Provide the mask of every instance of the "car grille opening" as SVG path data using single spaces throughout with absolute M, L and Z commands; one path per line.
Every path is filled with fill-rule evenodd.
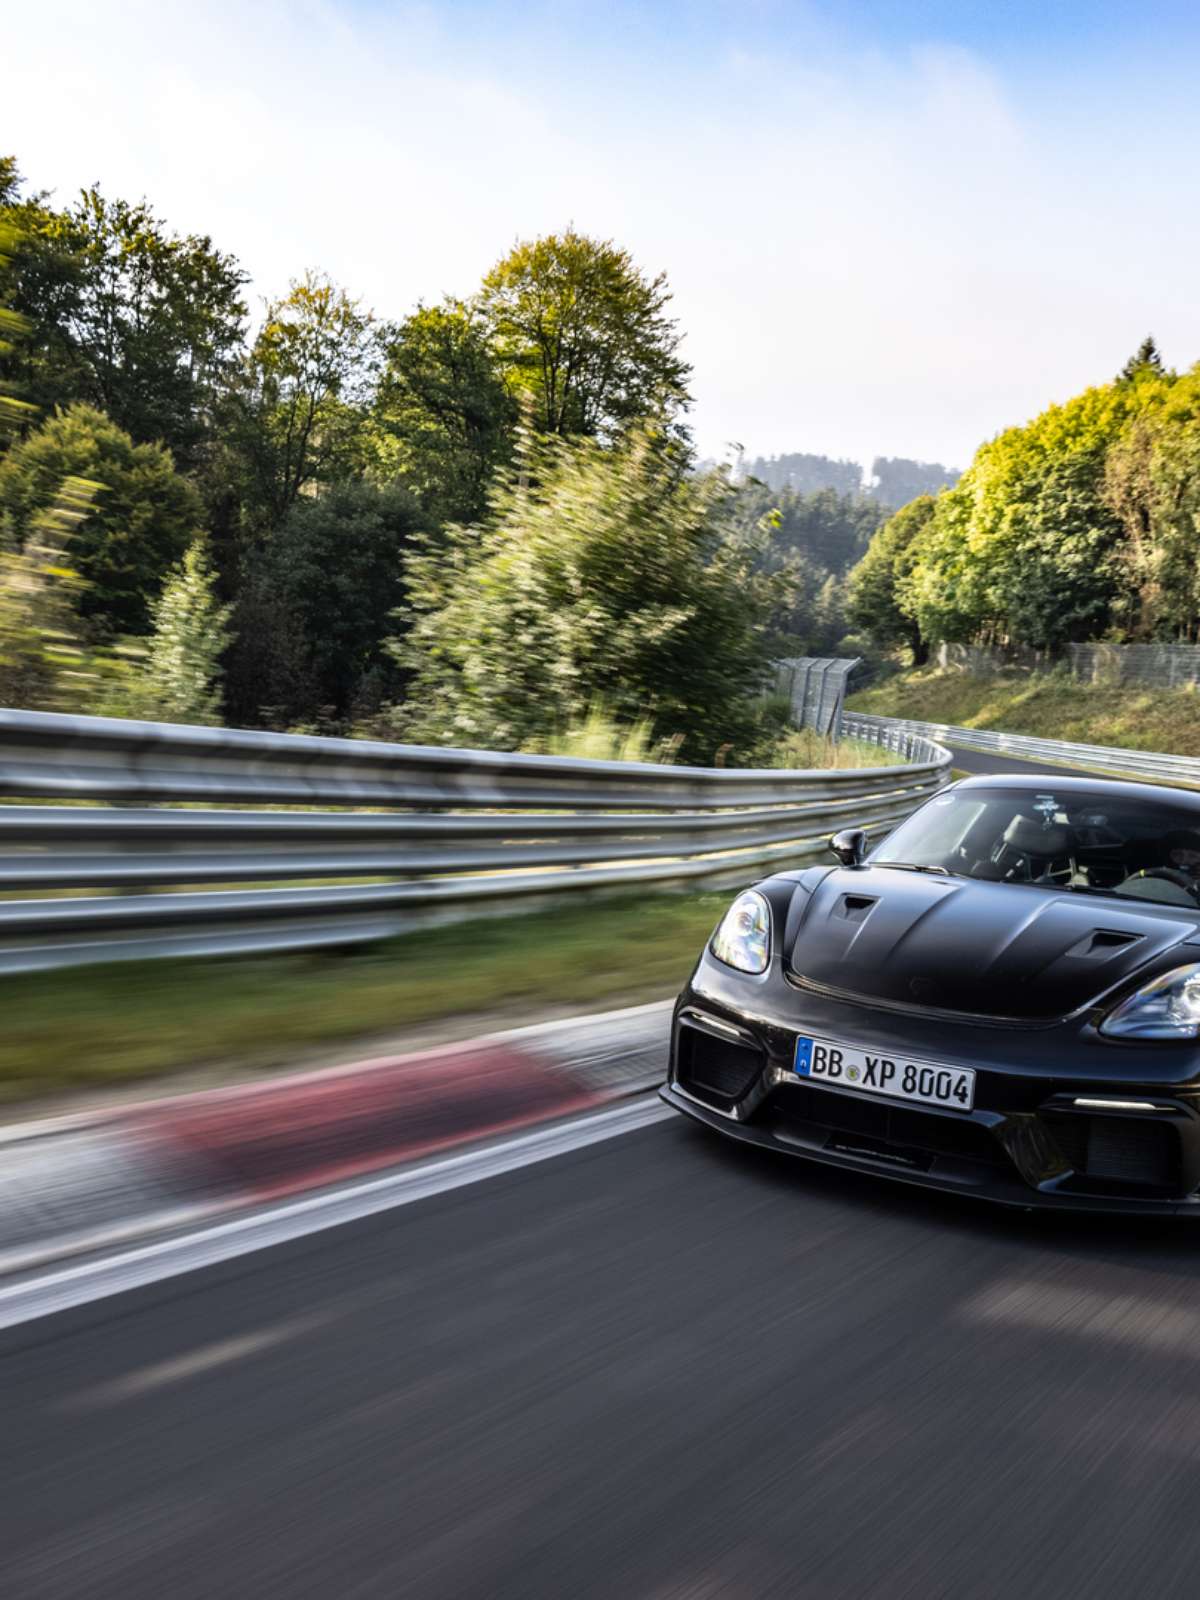
M 762 1052 L 734 1041 L 720 1038 L 685 1023 L 679 1028 L 677 1068 L 678 1081 L 692 1094 L 725 1110 L 739 1100 L 753 1087 L 764 1067 L 765 1058 Z
M 903 1164 L 927 1170 L 938 1157 L 954 1158 L 992 1167 L 1012 1167 L 997 1141 L 977 1123 L 800 1084 L 780 1086 L 772 1097 L 768 1113 L 784 1138 L 790 1128 L 807 1135 L 825 1133 L 828 1146 L 847 1154 L 856 1153 L 851 1147 L 858 1140 L 864 1154 L 875 1149 Z
M 1046 1114 L 1044 1119 L 1067 1162 L 1074 1169 L 1075 1177 L 1068 1181 L 1072 1187 L 1106 1190 L 1115 1187 L 1137 1186 L 1156 1191 L 1172 1191 L 1180 1184 L 1180 1148 L 1177 1130 L 1170 1122 L 1149 1117 L 1094 1116 L 1068 1112 Z

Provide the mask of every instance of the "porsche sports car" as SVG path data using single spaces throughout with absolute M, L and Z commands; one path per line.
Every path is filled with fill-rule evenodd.
M 779 873 L 735 897 L 676 1004 L 665 1101 L 727 1135 L 817 1161 L 1012 1204 L 1200 1214 L 1200 793 L 1085 777 L 1002 776 L 970 778 L 942 789 L 868 853 L 866 833 L 850 829 L 830 841 L 836 863 Z

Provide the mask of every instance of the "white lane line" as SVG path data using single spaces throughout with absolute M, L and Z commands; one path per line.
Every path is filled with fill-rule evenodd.
M 244 1360 L 298 1337 L 318 1326 L 329 1318 L 299 1317 L 259 1331 L 214 1342 L 132 1372 L 83 1392 L 61 1403 L 57 1408 L 69 1412 L 90 1410 L 117 1404 L 202 1375 L 217 1368 Z
M 0 1330 L 231 1259 L 464 1186 L 640 1129 L 677 1114 L 652 1096 L 640 1096 L 613 1109 L 585 1115 L 491 1145 L 345 1188 L 323 1193 L 100 1260 L 85 1263 L 0 1289 Z

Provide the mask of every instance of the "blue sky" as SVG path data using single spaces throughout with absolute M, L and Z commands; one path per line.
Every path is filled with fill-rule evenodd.
M 707 455 L 739 440 L 752 455 L 800 448 L 865 459 L 883 452 L 965 464 L 980 440 L 1115 370 L 1148 330 L 1178 367 L 1200 359 L 1200 109 L 1200 8 L 1193 4 L 965 3 L 870 0 L 833 6 L 772 3 L 640 4 L 391 3 L 387 0 L 202 0 L 38 0 L 5 20 L 5 107 L 0 136 L 34 184 L 65 194 L 96 178 L 111 192 L 148 196 L 178 229 L 209 232 L 252 272 L 255 304 L 308 266 L 325 268 L 388 317 L 446 293 L 465 294 L 512 241 L 567 224 L 622 242 L 649 272 L 667 271 L 694 372 L 696 440 Z

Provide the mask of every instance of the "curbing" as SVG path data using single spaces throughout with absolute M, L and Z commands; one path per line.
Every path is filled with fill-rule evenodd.
M 147 1101 L 118 1112 L 40 1122 L 0 1132 L 0 1272 L 22 1272 L 46 1262 L 178 1228 L 221 1212 L 244 1208 L 593 1108 L 658 1083 L 664 1075 L 672 1002 L 665 1002 L 523 1027 L 405 1056 L 363 1061 L 263 1082 Z

